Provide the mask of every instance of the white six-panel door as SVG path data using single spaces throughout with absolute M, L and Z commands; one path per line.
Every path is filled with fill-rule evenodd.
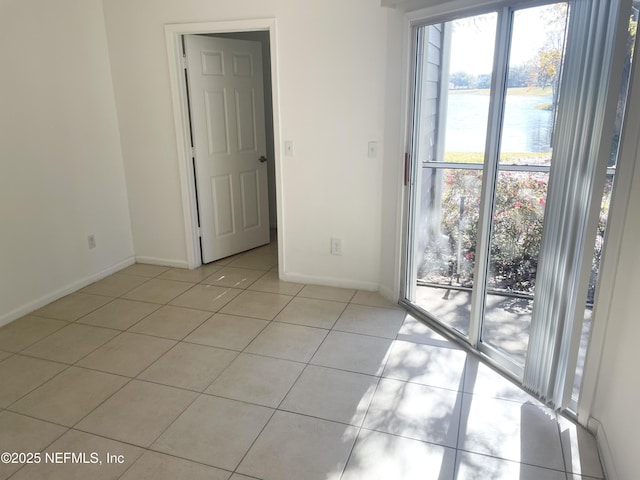
M 195 35 L 185 35 L 189 97 L 195 158 L 196 185 L 201 232 L 202 262 L 206 263 L 268 243 L 269 232 L 266 148 L 261 44 L 257 42 Z

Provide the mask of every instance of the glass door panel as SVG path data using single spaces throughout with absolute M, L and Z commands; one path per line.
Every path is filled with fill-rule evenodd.
M 535 290 L 552 151 L 552 137 L 563 53 L 568 4 L 559 3 L 514 11 L 513 18 L 507 80 L 496 183 L 493 195 L 493 209 L 489 258 L 489 272 L 485 294 L 481 341 L 506 357 L 507 362 L 516 365 L 515 372 L 519 374 L 525 363 Z
M 548 181 L 548 173 L 538 172 L 516 172 L 499 170 L 496 188 L 489 266 L 488 287 L 486 291 L 484 316 L 481 339 L 484 344 L 489 345 L 503 354 L 520 367 L 524 367 L 529 336 L 539 252 L 542 235 L 545 204 Z
M 492 13 L 421 27 L 418 33 L 417 75 L 414 126 L 414 161 L 418 168 L 415 176 L 414 239 L 412 274 L 409 289 L 409 300 L 434 318 L 463 336 L 469 336 L 471 293 L 474 283 L 476 240 L 489 111 L 490 89 L 497 20 L 497 13 Z
M 552 152 L 552 139 L 558 96 L 561 68 L 564 55 L 564 44 L 568 6 L 565 2 L 513 11 L 513 18 L 509 56 L 507 86 L 504 102 L 504 118 L 502 127 L 499 165 L 527 165 L 550 166 Z
M 469 333 L 471 294 L 475 264 L 475 253 L 482 171 L 462 168 L 440 168 L 434 165 L 423 165 L 423 190 L 426 194 L 422 203 L 425 207 L 422 226 L 427 242 L 418 259 L 417 283 L 415 303 L 441 322 L 465 336 Z

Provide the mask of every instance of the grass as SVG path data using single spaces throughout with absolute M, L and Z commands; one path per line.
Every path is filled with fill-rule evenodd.
M 550 154 L 548 153 L 530 152 L 503 152 L 500 157 L 501 162 L 506 163 L 513 163 L 520 164 L 527 160 L 529 161 L 525 163 L 538 164 L 549 158 Z M 444 161 L 455 163 L 483 163 L 484 159 L 484 152 L 446 152 L 445 155 Z
M 539 104 L 534 107 L 539 110 L 552 111 L 553 109 L 553 104 L 550 102 L 547 103 Z
M 552 96 L 552 87 L 514 87 L 507 89 L 507 95 L 533 96 Z M 490 91 L 489 89 L 452 89 L 448 90 L 448 95 L 472 94 L 489 95 Z

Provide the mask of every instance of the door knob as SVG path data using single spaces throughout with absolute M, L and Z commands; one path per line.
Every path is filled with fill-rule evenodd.
M 262 163 L 267 162 L 268 159 L 264 156 L 264 155 L 260 157 L 259 160 Z

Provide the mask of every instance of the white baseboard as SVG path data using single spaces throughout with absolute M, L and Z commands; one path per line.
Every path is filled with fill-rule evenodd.
M 381 296 L 394 303 L 397 303 L 399 300 L 398 296 L 392 289 L 382 285 L 380 285 L 378 290 Z
M 135 262 L 140 263 L 179 268 L 189 268 L 188 262 L 185 260 L 175 260 L 143 256 L 135 256 Z
M 593 432 L 596 436 L 597 445 L 606 480 L 618 480 L 619 478 L 616 471 L 611 451 L 604 427 L 597 419 L 590 417 L 588 424 L 588 429 Z
M 7 313 L 0 315 L 0 326 L 5 325 L 34 311 L 60 298 L 76 291 L 107 276 L 135 263 L 134 257 L 129 257 L 107 268 L 65 286 L 17 308 Z
M 284 281 L 314 285 L 318 285 L 342 288 L 347 288 L 370 291 L 378 291 L 379 287 L 378 283 L 347 279 L 343 279 L 330 277 L 324 277 L 300 274 L 296 273 L 280 272 L 280 278 Z

